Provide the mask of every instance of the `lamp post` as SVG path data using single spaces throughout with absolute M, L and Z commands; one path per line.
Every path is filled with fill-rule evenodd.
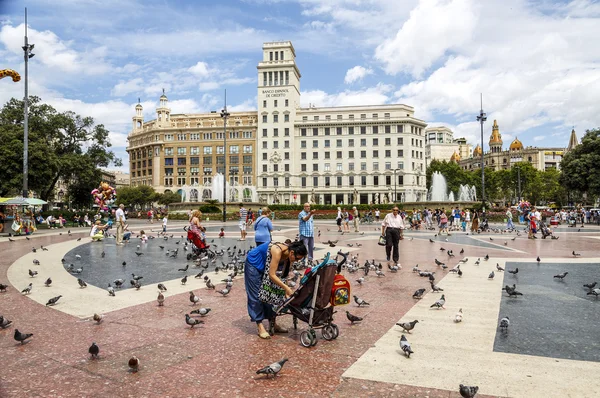
M 27 8 L 25 8 L 25 28 L 24 45 L 22 48 L 24 52 L 24 68 L 25 72 L 24 83 L 24 141 L 23 164 L 23 197 L 28 198 L 28 60 L 34 56 L 33 52 L 34 44 L 28 44 L 27 27 Z
M 477 117 L 477 121 L 480 123 L 481 129 L 481 168 L 482 190 L 482 202 L 485 203 L 485 187 L 484 164 L 484 142 L 483 127 L 484 123 L 487 119 L 486 113 L 483 112 L 482 99 L 482 93 L 481 96 L 481 104 L 480 113 Z M 484 210 L 485 212 L 485 207 Z
M 521 183 L 520 170 L 520 166 L 515 166 L 516 169 L 517 167 L 518 181 L 518 202 L 522 201 L 521 200 Z
M 398 168 L 393 170 L 394 174 L 394 202 L 397 202 L 397 183 L 396 172 L 400 171 L 401 173 L 402 171 L 403 170 Z
M 224 144 L 223 151 L 224 159 L 223 166 L 224 164 L 223 176 L 223 180 L 224 184 L 223 189 L 223 222 L 226 222 L 226 211 L 227 189 L 227 171 L 226 153 L 227 155 L 226 146 L 227 141 L 226 138 L 227 119 L 231 114 L 227 112 L 226 99 L 226 89 L 225 91 L 225 96 L 224 107 L 220 115 L 224 121 L 224 125 L 223 136 Z

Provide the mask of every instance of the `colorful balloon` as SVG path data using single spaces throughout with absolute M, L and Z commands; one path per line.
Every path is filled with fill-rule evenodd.
M 0 79 L 2 79 L 9 76 L 12 77 L 13 82 L 19 82 L 21 79 L 19 73 L 11 69 L 3 69 L 1 70 L 0 71 Z

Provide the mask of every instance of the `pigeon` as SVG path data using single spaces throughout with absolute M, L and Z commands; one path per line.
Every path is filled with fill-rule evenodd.
M 576 253 L 573 249 L 572 254 L 574 257 L 578 257 L 582 255 L 580 253 Z
M 600 294 L 600 288 L 594 288 L 596 289 L 591 289 L 590 292 L 587 293 L 587 295 L 592 295 L 596 296 L 597 299 Z
M 75 257 L 76 259 L 81 260 L 82 256 L 78 254 L 76 254 Z
M 26 236 L 26 240 L 28 240 L 29 242 L 30 238 Z
M 202 278 L 203 274 L 204 274 L 204 270 L 201 270 L 194 278 L 198 279 Z
M 135 253 L 138 257 L 144 254 L 143 252 L 138 252 L 136 251 Z
M 144 276 L 138 276 L 133 273 L 131 274 L 133 279 L 133 280 L 138 281 L 144 278 L 142 277 Z
M 140 364 L 140 360 L 135 356 L 134 356 L 129 359 L 128 364 L 129 368 L 131 372 L 137 372 L 139 369 Z
M 110 283 L 109 282 L 107 290 L 110 296 L 115 296 L 115 292 L 113 287 L 112 287 Z
M 280 372 L 283 366 L 288 360 L 289 359 L 285 358 L 277 362 L 275 362 L 267 366 L 256 371 L 256 374 L 264 374 L 268 377 L 272 374 L 274 378 Z
M 92 319 L 98 324 L 99 324 L 103 321 L 104 317 L 104 315 L 103 314 L 99 314 L 95 313 Z
M 133 288 L 134 287 L 135 287 L 137 291 L 138 290 L 140 289 L 142 285 L 141 284 L 139 281 L 131 280 L 130 279 L 130 284 L 131 284 Z
M 15 329 L 14 338 L 15 340 L 20 342 L 22 345 L 25 344 L 26 340 L 32 337 L 34 335 L 31 333 L 22 333 L 17 329 Z
M 33 285 L 31 282 L 26 288 L 21 291 L 21 293 L 26 294 L 32 293 L 31 292 Z
M 189 268 L 189 264 L 188 264 L 184 267 L 186 268 L 182 268 L 178 269 L 178 271 L 187 272 L 187 271 Z
M 75 269 L 73 272 L 77 274 L 81 274 L 83 271 L 83 267 L 82 267 Z
M 192 329 L 195 325 L 202 324 L 205 322 L 202 320 L 190 317 L 189 313 L 185 315 L 186 320 L 186 324 L 190 325 Z
M 213 289 L 213 290 L 215 289 L 215 285 L 213 284 L 212 283 L 210 279 L 207 279 L 205 283 L 207 288 L 209 289 Z
M 83 288 L 87 287 L 86 281 L 85 283 L 81 278 L 78 278 L 77 280 L 80 287 L 81 288 Z
M 52 280 L 50 277 L 44 282 L 46 283 L 44 283 L 46 287 L 50 287 L 51 283 L 52 285 Z
M 490 239 L 488 240 L 493 241 L 493 238 L 491 237 L 488 238 Z
M 193 291 L 190 291 L 189 295 L 189 299 L 192 304 L 193 305 L 194 305 L 200 302 L 202 300 L 197 296 L 195 295 Z
M 103 252 L 102 250 L 101 257 L 104 258 L 106 254 L 104 250 Z
M 117 279 L 112 282 L 116 285 L 117 288 L 121 288 L 124 283 L 124 280 L 122 279 Z
M 445 291 L 441 288 L 440 288 L 437 286 L 432 282 L 430 282 L 431 287 L 433 292 L 438 292 Z
M 457 273 L 459 277 L 462 277 L 463 273 L 463 272 L 459 267 Z
M 498 262 L 496 265 L 496 267 L 497 271 L 501 272 L 504 271 L 504 267 L 503 269 L 499 264 Z
M 405 354 L 407 358 L 410 358 L 410 356 L 413 352 L 411 348 L 410 344 L 407 340 L 405 336 L 406 335 L 402 335 L 400 341 L 400 346 L 402 350 Z
M 538 256 L 536 260 L 538 263 L 538 265 L 541 261 L 540 257 Z
M 32 249 L 33 254 L 34 253 L 38 252 L 37 251 L 37 250 L 34 246 Z M 27 238 L 28 240 L 30 239 L 28 238 Z
M 353 297 L 355 302 L 357 303 L 359 307 L 363 306 L 364 305 L 370 305 L 369 303 L 355 295 Z
M 157 298 L 158 306 L 163 306 L 165 298 L 162 292 L 163 291 L 159 291 L 158 297 Z
M 12 324 L 12 321 L 9 320 L 0 315 L 0 328 L 5 329 Z
M 127 262 L 126 264 L 126 261 L 123 261 L 122 264 L 122 266 L 126 266 Z
M 15 242 L 15 240 L 10 238 L 9 236 L 8 240 L 11 242 Z
M 454 321 L 455 323 L 459 323 L 462 322 L 463 314 L 462 309 L 461 307 L 457 313 L 456 313 Z
M 418 320 L 413 320 L 415 321 L 400 323 L 401 322 L 396 323 L 396 325 L 402 327 L 403 331 L 409 333 L 410 335 L 410 331 L 415 328 L 416 323 L 418 323 Z
M 488 279 L 494 279 L 495 274 L 493 270 L 488 276 Z
M 515 275 L 519 272 L 519 269 L 517 268 L 514 269 L 516 270 L 507 270 L 507 272 L 512 274 Z
M 226 296 L 230 293 L 231 289 L 226 287 L 226 288 L 218 291 L 216 292 L 222 295 L 222 296 Z
M 554 276 L 554 278 L 559 278 L 557 279 L 563 280 L 568 274 L 568 272 L 561 272 L 563 273 Z
M 360 278 L 356 280 L 357 283 L 362 286 L 362 283 L 364 283 L 365 279 L 364 277 L 360 277 Z
M 6 292 L 6 289 L 10 286 L 3 284 L 1 284 L 0 282 L 0 292 Z
M 413 293 L 412 298 L 417 299 L 421 299 L 426 290 L 425 288 L 422 288 L 417 290 Z
M 207 308 L 204 307 L 197 309 L 191 311 L 190 314 L 197 314 L 201 316 L 206 316 L 211 310 L 211 308 Z
M 509 296 L 510 297 L 523 296 L 523 294 L 522 293 L 517 291 L 515 286 L 514 284 L 512 288 L 507 285 L 505 288 L 506 291 Z
M 445 265 L 445 263 L 438 261 L 440 260 L 435 259 L 434 260 L 436 264 L 436 265 L 441 266 L 441 265 Z
M 37 276 L 38 272 L 37 271 L 33 271 L 30 269 L 29 268 L 29 273 L 30 277 L 34 277 Z
M 159 247 L 162 251 L 164 248 L 164 246 L 160 245 L 159 246 Z
M 489 260 L 489 256 L 487 253 L 486 256 L 484 258 L 485 261 L 488 261 Z
M 441 308 L 446 309 L 444 308 L 445 300 L 445 296 L 446 295 L 442 294 L 441 298 L 435 302 L 435 303 L 430 306 L 430 308 Z
M 588 284 L 584 284 L 583 287 L 590 289 L 596 288 L 595 287 L 597 284 L 597 282 L 595 282 Z
M 466 398 L 471 398 L 475 397 L 480 387 L 476 386 L 466 386 L 462 384 L 459 385 L 459 390 L 461 397 Z
M 187 283 L 188 276 L 186 275 L 187 276 L 183 276 L 185 277 L 181 279 L 181 284 L 184 285 Z
M 432 243 L 436 242 L 434 240 L 430 238 L 429 241 Z
M 94 341 L 90 347 L 89 347 L 88 351 L 91 356 L 92 359 L 97 359 L 98 357 L 99 352 L 99 348 L 95 342 Z
M 167 288 L 163 285 L 165 284 L 159 283 L 158 285 L 158 289 L 162 292 L 167 291 Z
M 510 322 L 508 317 L 503 317 L 500 322 L 499 326 L 502 330 L 506 331 L 508 329 Z
M 346 311 L 346 314 L 348 319 L 351 323 L 352 324 L 356 323 L 354 322 L 359 322 L 363 320 L 363 318 L 361 317 L 356 316 L 352 314 L 348 311 Z
M 40 265 L 40 261 L 36 259 L 35 259 L 31 262 L 35 265 Z
M 47 301 L 46 306 L 52 306 L 56 304 L 58 300 L 63 296 L 61 295 L 54 297 L 48 300 L 48 303 Z

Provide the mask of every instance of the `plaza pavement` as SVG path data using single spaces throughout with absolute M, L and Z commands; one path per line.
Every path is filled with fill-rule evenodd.
M 299 329 L 264 342 L 257 337 L 246 311 L 243 281 L 237 280 L 228 298 L 207 290 L 196 280 L 183 287 L 175 280 L 166 282 L 169 290 L 164 307 L 156 307 L 156 289 L 149 285 L 137 291 L 131 288 L 117 293 L 117 297 L 109 297 L 103 287 L 78 288 L 76 277 L 66 272 L 60 261 L 65 252 L 87 242 L 88 228 L 72 229 L 72 237 L 63 230 L 40 231 L 29 239 L 18 237 L 14 243 L 0 237 L 0 283 L 10 284 L 8 291 L 0 294 L 0 314 L 14 322 L 12 326 L 0 332 L 0 346 L 4 371 L 0 372 L 0 397 L 101 397 L 186 397 L 231 396 L 254 397 L 363 397 L 458 397 L 458 383 L 479 385 L 481 395 L 514 397 L 593 396 L 598 389 L 599 362 L 558 359 L 547 357 L 493 352 L 502 292 L 502 276 L 488 282 L 487 275 L 496 265 L 512 261 L 534 261 L 538 255 L 545 262 L 597 262 L 600 228 L 586 225 L 584 229 L 560 227 L 556 231 L 559 240 L 528 240 L 524 234 L 512 241 L 514 235 L 484 234 L 473 236 L 458 232 L 448 239 L 435 237 L 433 232 L 408 232 L 400 244 L 402 271 L 379 278 L 371 273 L 362 287 L 353 282 L 359 274 L 346 274 L 356 294 L 372 305 L 360 309 L 354 304 L 339 308 L 334 320 L 340 327 L 339 339 L 328 342 L 320 338 L 316 346 L 309 349 L 299 346 L 299 333 L 307 327 L 299 322 Z M 359 254 L 362 263 L 366 258 L 385 263 L 384 250 L 377 245 L 378 225 L 361 225 L 364 235 L 354 233 L 339 235 L 333 222 L 316 222 L 322 236 L 315 241 L 340 240 L 335 248 L 317 243 L 317 256 L 340 249 Z M 414 265 L 437 272 L 437 285 L 445 289 L 447 310 L 433 310 L 428 307 L 441 295 L 428 292 L 419 303 L 411 298 L 413 291 L 429 284 L 410 270 Z M 203 325 L 190 330 L 183 317 L 191 308 L 187 293 L 192 289 L 203 299 L 202 306 L 213 308 Z M 409 360 L 400 353 L 398 342 L 402 330 L 394 323 L 416 319 L 420 322 L 408 337 L 415 352 Z M 267 380 L 255 374 L 256 369 L 284 357 L 290 358 L 279 377 Z M 469 257 L 462 279 L 436 268 L 433 259 L 438 258 L 453 267 L 462 257 Z M 296 221 L 275 221 L 275 240 L 297 235 Z M 34 335 L 30 343 L 21 346 L 12 339 L 15 328 Z M 141 371 L 135 374 L 127 373 L 127 359 L 134 354 L 141 359 Z M 100 360 L 89 361 L 87 349 L 93 340 L 101 347 Z M 352 325 L 346 320 L 345 310 L 366 318 L 361 324 Z M 95 311 L 105 314 L 105 321 L 98 325 L 88 319 Z M 44 306 L 48 298 L 62 293 L 63 297 L 55 307 Z M 160 230 L 160 224 L 132 224 L 134 232 L 139 228 Z M 458 325 L 452 322 L 458 308 L 464 308 L 464 321 Z M 18 292 L 32 281 L 35 289 L 26 297 Z M 439 250 L 442 246 L 458 254 L 453 260 Z M 490 255 L 490 260 L 475 267 L 474 259 Z M 31 253 L 31 247 L 48 246 L 48 252 Z M 184 223 L 171 222 L 170 231 L 180 231 Z M 48 275 L 55 281 L 51 288 L 42 285 Z M 235 234 L 235 223 L 227 223 L 228 234 Z M 569 327 L 558 328 L 569 342 Z M 39 271 L 37 278 L 29 278 L 28 268 Z M 580 259 L 572 259 L 571 250 L 583 253 Z M 282 324 L 291 326 L 291 317 L 283 317 Z M 600 305 L 600 300 L 589 299 L 585 304 Z M 41 266 L 32 265 L 32 258 L 39 258 Z M 590 342 L 590 349 L 598 349 L 597 342 Z M 207 226 L 221 226 L 211 221 Z M 218 233 L 211 230 L 209 239 Z

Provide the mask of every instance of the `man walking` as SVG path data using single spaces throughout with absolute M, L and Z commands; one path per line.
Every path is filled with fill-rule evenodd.
M 386 260 L 390 266 L 390 254 L 394 262 L 397 266 L 400 266 L 399 262 L 399 248 L 400 232 L 403 225 L 403 220 L 400 214 L 397 206 L 394 206 L 392 212 L 386 215 L 382 223 L 381 235 L 386 237 Z
M 248 210 L 244 208 L 242 203 L 239 203 L 239 225 L 241 236 L 240 241 L 245 241 L 246 236 L 247 232 L 246 233 L 247 220 Z
M 116 244 L 119 245 L 123 245 L 123 237 L 125 226 L 125 220 L 126 222 L 124 211 L 124 204 L 120 204 L 119 208 L 116 212 L 117 233 L 116 240 Z
M 316 211 L 310 209 L 310 204 L 305 202 L 303 211 L 300 212 L 298 216 L 299 222 L 299 239 L 303 242 L 307 249 L 308 253 L 307 259 L 309 263 L 312 262 L 313 257 L 314 241 L 314 224 L 313 215 Z

